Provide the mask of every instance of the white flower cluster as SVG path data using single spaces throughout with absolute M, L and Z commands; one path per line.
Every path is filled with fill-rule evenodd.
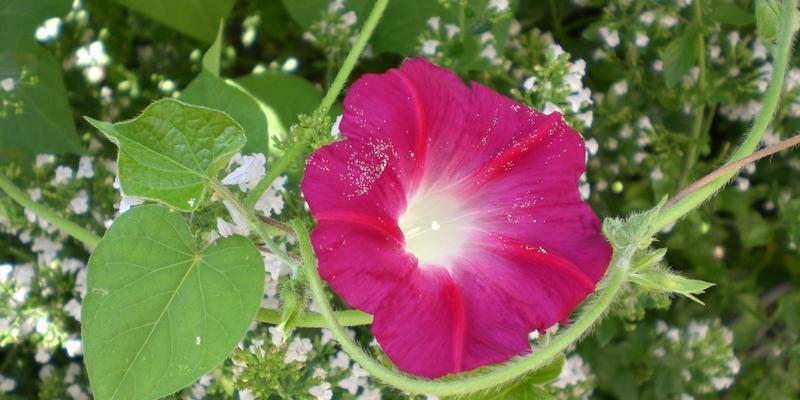
M 669 354 L 671 359 L 675 357 L 681 357 L 681 361 L 677 363 L 670 361 L 670 365 L 681 369 L 675 372 L 684 378 L 683 386 L 686 396 L 694 396 L 707 395 L 727 389 L 733 384 L 735 377 L 740 372 L 741 364 L 732 351 L 733 334 L 730 329 L 722 325 L 717 321 L 692 321 L 683 329 L 669 326 L 663 321 L 658 321 L 656 325 L 656 332 L 659 336 L 653 344 L 651 354 L 657 359 L 664 357 Z M 660 367 L 657 360 L 653 367 Z
M 560 112 L 574 128 L 579 131 L 592 126 L 594 114 L 590 109 L 593 103 L 591 90 L 582 84 L 586 73 L 586 63 L 583 59 L 571 60 L 570 54 L 565 52 L 561 46 L 555 43 L 550 33 L 544 33 L 534 28 L 528 35 L 515 35 L 508 44 L 512 61 L 511 76 L 521 83 L 512 93 L 528 104 L 545 113 Z
M 572 354 L 565 359 L 561 372 L 557 378 L 548 385 L 557 389 L 555 392 L 556 396 L 562 399 L 589 399 L 593 391 L 593 386 L 595 379 L 594 375 L 589 364 L 584 361 L 578 354 Z
M 243 192 L 247 192 L 255 188 L 266 175 L 266 157 L 260 153 L 245 155 L 238 153 L 230 160 L 230 166 L 237 166 L 220 182 L 224 185 L 237 186 Z M 284 206 L 283 195 L 285 191 L 284 186 L 287 180 L 287 176 L 282 176 L 275 179 L 255 204 L 255 209 L 268 216 L 281 214 Z M 230 215 L 233 223 L 228 222 L 220 217 L 217 221 L 217 231 L 211 238 L 221 236 L 226 237 L 235 234 L 245 235 L 249 234 L 249 228 L 243 215 L 227 200 L 222 200 Z
M 106 52 L 103 42 L 99 41 L 95 41 L 87 45 L 78 48 L 75 55 L 76 59 L 76 65 L 82 68 L 84 75 L 88 82 L 96 84 L 104 80 L 106 75 L 106 68 L 110 63 L 110 58 Z

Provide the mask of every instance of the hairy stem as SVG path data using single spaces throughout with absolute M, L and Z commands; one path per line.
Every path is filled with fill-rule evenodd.
M 594 324 L 602 318 L 613 302 L 626 280 L 632 256 L 635 250 L 633 246 L 615 254 L 606 276 L 600 284 L 598 292 L 588 304 L 585 310 L 576 321 L 543 346 L 536 349 L 530 355 L 507 362 L 480 374 L 461 374 L 448 376 L 447 380 L 432 380 L 411 376 L 385 366 L 370 356 L 356 343 L 350 338 L 337 320 L 337 316 L 327 298 L 323 284 L 317 270 L 317 264 L 306 228 L 301 221 L 293 220 L 292 225 L 297 235 L 303 262 L 304 272 L 309 284 L 313 298 L 320 308 L 322 317 L 342 348 L 374 377 L 401 390 L 412 393 L 446 396 L 477 392 L 503 384 L 545 365 L 585 335 Z
M 238 198 L 225 188 L 222 184 L 212 179 L 209 183 L 213 190 L 221 194 L 223 198 L 229 202 L 235 209 L 247 222 L 271 253 L 279 258 L 294 270 L 299 268 L 297 261 L 280 248 L 276 244 L 265 230 L 260 221 L 256 216 L 252 208 L 247 208 L 240 202 Z
M 773 119 L 779 103 L 785 75 L 795 33 L 797 29 L 796 23 L 797 13 L 797 0 L 784 0 L 782 4 L 782 10 L 777 43 L 774 54 L 774 67 L 770 83 L 762 103 L 762 108 L 753 125 L 747 134 L 744 141 L 731 156 L 730 160 L 738 160 L 748 156 L 756 150 L 767 128 Z M 670 207 L 662 210 L 655 218 L 654 227 L 660 229 L 676 221 L 714 195 L 719 190 L 738 172 L 740 168 L 735 168 L 717 177 L 712 181 L 676 202 Z
M 324 114 L 328 112 L 343 88 L 359 57 L 363 51 L 369 39 L 388 4 L 388 0 L 377 0 L 373 8 L 364 24 L 360 33 L 352 48 L 347 55 L 334 80 L 322 101 L 318 109 Z
M 34 213 L 39 217 L 58 227 L 61 231 L 84 243 L 87 247 L 92 248 L 96 247 L 101 238 L 96 234 L 59 215 L 53 210 L 40 203 L 33 201 L 23 190 L 18 187 L 7 177 L 0 172 L 0 190 L 4 192 L 13 200 Z
M 669 207 L 689 196 L 696 191 L 715 181 L 720 178 L 740 169 L 746 165 L 761 159 L 794 146 L 800 144 L 800 135 L 797 135 L 776 145 L 758 151 L 747 157 L 734 161 L 730 162 L 693 183 L 672 198 L 665 204 L 664 208 Z
M 349 326 L 370 325 L 373 320 L 372 315 L 356 310 L 347 310 L 343 311 L 334 312 L 335 317 L 340 326 Z M 326 328 L 328 325 L 322 315 L 318 313 L 308 312 L 304 312 L 299 318 L 295 326 L 298 328 Z M 280 324 L 282 319 L 282 315 L 281 311 L 262 308 L 257 315 L 257 319 L 262 322 L 273 324 Z

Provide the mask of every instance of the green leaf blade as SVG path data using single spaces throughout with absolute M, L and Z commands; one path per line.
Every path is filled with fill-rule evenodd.
M 699 34 L 696 29 L 690 28 L 670 42 L 664 51 L 663 60 L 664 62 L 663 67 L 665 82 L 668 87 L 671 87 L 678 83 L 683 75 L 687 73 L 696 63 L 698 49 L 696 37 Z
M 236 0 L 171 0 L 167 1 L 159 0 L 115 0 L 116 2 L 177 31 L 207 43 L 213 42 L 217 33 L 220 20 L 229 15 Z
M 232 155 L 244 146 L 246 139 L 242 127 L 224 112 L 187 104 L 173 99 L 165 99 L 153 103 L 145 109 L 141 115 L 131 120 L 113 124 L 88 118 L 89 122 L 102 132 L 119 147 L 118 163 L 121 188 L 126 194 L 162 202 L 178 210 L 189 211 L 195 210 L 208 189 L 208 181 L 215 178 L 218 172 L 225 166 Z
M 99 399 L 153 399 L 169 394 L 192 382 L 222 362 L 241 339 L 258 310 L 263 292 L 263 266 L 260 255 L 254 245 L 245 238 L 237 236 L 221 239 L 203 251 L 196 250 L 189 228 L 179 215 L 159 206 L 142 206 L 129 211 L 116 220 L 91 257 L 89 265 L 88 293 L 83 307 L 83 335 L 86 362 L 95 397 Z

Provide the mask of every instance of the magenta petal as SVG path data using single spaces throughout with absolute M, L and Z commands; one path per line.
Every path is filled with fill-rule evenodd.
M 402 290 L 407 276 L 417 272 L 417 260 L 405 252 L 402 242 L 398 242 L 392 233 L 384 230 L 375 220 L 347 221 L 340 219 L 321 219 L 312 233 L 312 239 L 319 262 L 319 271 L 322 278 L 327 281 L 334 291 L 340 295 L 348 305 L 373 314 L 383 306 L 384 300 Z
M 464 305 L 459 287 L 444 268 L 432 268 L 412 274 L 403 282 L 402 295 L 392 297 L 375 313 L 372 330 L 381 348 L 400 369 L 417 375 L 434 378 L 450 373 L 462 371 L 465 333 Z
M 527 333 L 567 321 L 571 312 L 591 293 L 607 267 L 612 250 L 600 232 L 600 222 L 578 193 L 578 179 L 585 169 L 583 139 L 556 114 L 544 115 L 478 85 L 468 88 L 453 73 L 416 58 L 383 75 L 368 75 L 355 82 L 344 101 L 345 110 L 340 129 L 348 139 L 322 148 L 310 156 L 301 188 L 318 224 L 311 237 L 319 262 L 320 274 L 348 305 L 374 314 L 373 333 L 385 353 L 401 370 L 432 378 L 506 360 L 530 351 Z

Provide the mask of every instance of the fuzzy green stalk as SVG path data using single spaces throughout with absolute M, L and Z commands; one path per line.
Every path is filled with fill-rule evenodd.
M 342 311 L 334 312 L 335 317 L 339 325 L 344 326 L 349 326 L 370 325 L 374 318 L 369 314 L 356 310 L 346 310 Z M 296 322 L 295 327 L 300 328 L 325 328 L 329 326 L 321 314 L 312 312 L 304 312 Z M 276 325 L 281 323 L 281 318 L 282 314 L 280 310 L 275 310 L 262 308 L 258 313 L 257 318 L 258 321 Z
M 13 200 L 39 217 L 47 221 L 55 226 L 65 233 L 84 243 L 88 248 L 95 248 L 102 238 L 92 232 L 59 215 L 53 210 L 40 203 L 33 201 L 23 190 L 19 188 L 7 177 L 0 172 L 0 191 L 4 192 Z
M 298 268 L 298 262 L 281 249 L 278 246 L 272 239 L 264 228 L 262 224 L 251 208 L 247 208 L 242 204 L 238 198 L 225 188 L 222 184 L 215 180 L 210 180 L 209 184 L 213 190 L 217 192 L 234 207 L 237 212 L 243 217 L 270 252 L 279 258 L 294 270 Z
M 340 324 L 327 298 L 322 281 L 317 270 L 317 263 L 306 227 L 298 220 L 294 220 L 291 224 L 297 235 L 303 262 L 304 272 L 309 284 L 313 298 L 320 308 L 322 317 L 335 338 L 348 355 L 368 371 L 374 377 L 401 390 L 411 393 L 445 396 L 449 396 L 484 391 L 511 381 L 544 366 L 589 332 L 591 328 L 604 316 L 626 281 L 631 260 L 636 249 L 633 245 L 615 254 L 605 277 L 598 286 L 598 292 L 587 304 L 583 313 L 568 327 L 543 346 L 535 349 L 533 353 L 499 365 L 479 374 L 469 373 L 448 376 L 446 380 L 430 380 L 409 375 L 385 366 L 370 356 L 355 342 L 350 338 Z
M 729 160 L 733 161 L 744 158 L 753 153 L 757 148 L 766 130 L 772 121 L 779 105 L 785 74 L 790 57 L 794 38 L 797 28 L 797 12 L 798 0 L 783 0 L 777 42 L 774 53 L 774 67 L 770 82 L 763 101 L 761 110 L 742 143 L 732 155 Z M 712 182 L 698 189 L 673 205 L 662 210 L 656 217 L 654 223 L 655 228 L 659 230 L 676 221 L 699 206 L 725 186 L 727 182 L 739 172 L 740 167 L 717 178 Z
M 362 29 L 353 46 L 347 55 L 333 82 L 327 92 L 318 109 L 322 114 L 326 114 L 333 104 L 344 86 L 358 59 L 366 46 L 369 39 L 388 4 L 388 0 L 377 0 L 363 26 Z

